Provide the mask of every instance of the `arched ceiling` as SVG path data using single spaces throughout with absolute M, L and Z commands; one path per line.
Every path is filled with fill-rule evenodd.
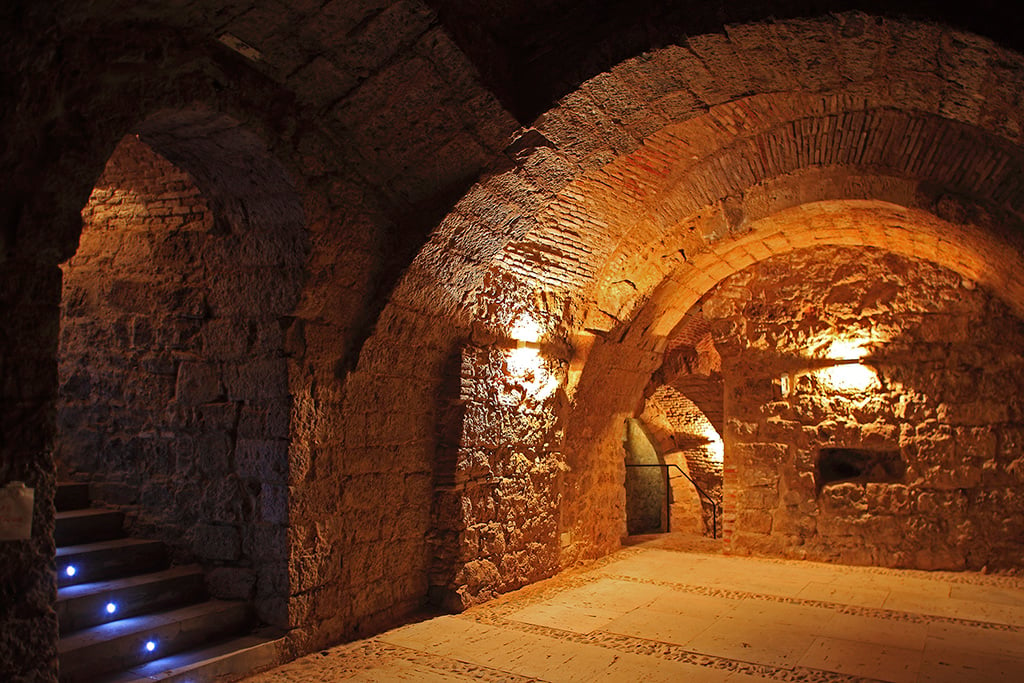
M 560 98 L 576 90 L 585 81 L 642 52 L 713 34 L 725 26 L 731 38 L 744 32 L 743 24 L 769 17 L 784 20 L 856 10 L 889 17 L 926 18 L 989 37 L 1013 49 L 1024 51 L 1021 13 L 1010 4 L 996 0 L 980 0 L 974 3 L 937 3 L 927 0 L 691 0 L 683 4 L 656 0 L 614 0 L 598 3 L 581 0 L 489 0 L 480 3 L 461 0 L 427 0 L 463 50 L 472 58 L 488 84 L 522 123 L 527 123 Z M 813 26 L 785 20 L 773 32 L 783 43 L 794 37 L 812 38 L 820 49 L 827 52 L 830 43 Z M 845 32 L 856 31 L 856 23 L 839 16 L 828 19 Z M 771 40 L 761 47 L 772 50 Z
M 570 300 L 570 327 L 618 336 L 632 323 L 630 335 L 664 336 L 693 299 L 723 277 L 789 243 L 866 244 L 930 258 L 994 287 L 1018 310 L 1024 310 L 1024 291 L 1017 276 L 1022 252 L 1024 110 L 1018 105 L 1024 89 L 1024 59 L 988 40 L 929 24 L 868 18 L 855 14 L 817 20 L 745 25 L 632 59 L 593 79 L 544 116 L 511 147 L 517 166 L 474 187 L 436 232 L 411 273 L 412 282 L 438 282 L 455 304 L 476 302 L 480 317 L 517 310 L 529 312 L 541 294 Z M 500 272 L 501 291 L 485 284 Z
M 748 232 L 700 254 L 674 271 L 660 283 L 634 319 L 626 338 L 644 348 L 661 351 L 666 338 L 698 300 L 720 281 L 762 259 L 796 250 L 826 245 L 870 246 L 943 265 L 969 279 L 987 285 L 1024 318 L 1024 278 L 1020 275 L 1024 262 L 1019 251 L 1009 251 L 1005 242 L 990 231 L 970 224 L 957 224 L 942 219 L 929 212 L 876 200 L 845 200 L 807 203 L 780 211 L 750 225 Z

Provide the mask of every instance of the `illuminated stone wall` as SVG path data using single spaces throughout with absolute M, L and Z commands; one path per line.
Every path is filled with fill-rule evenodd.
M 443 444 L 437 473 L 432 540 L 431 594 L 434 601 L 450 609 L 460 609 L 556 573 L 560 565 L 559 513 L 566 467 L 562 450 L 565 406 L 565 364 L 542 348 L 517 347 L 514 341 L 510 344 L 468 345 L 462 351 L 458 385 L 459 418 L 451 424 L 455 431 Z
M 64 477 L 89 481 L 95 502 L 125 508 L 131 534 L 165 540 L 177 562 L 200 561 L 208 568 L 212 594 L 226 598 L 255 598 L 262 618 L 286 626 L 285 601 L 289 593 L 287 567 L 289 395 L 283 320 L 296 305 L 303 253 L 295 253 L 288 213 L 246 217 L 242 222 L 215 215 L 191 178 L 130 135 L 120 143 L 83 212 L 83 232 L 78 252 L 64 267 L 57 448 L 58 468 Z
M 927 255 L 1023 301 L 1019 249 L 1000 238 L 1020 224 L 1023 131 L 1021 38 L 1008 29 L 1015 8 L 966 13 L 959 29 L 895 18 L 903 2 L 887 5 L 891 18 L 831 12 L 844 3 L 818 2 L 777 13 L 768 5 L 716 3 L 703 13 L 672 2 L 668 17 L 650 7 L 563 2 L 572 20 L 551 22 L 552 12 L 510 1 L 478 12 L 474 3 L 187 1 L 169 5 L 101 0 L 3 9 L 5 110 L 0 220 L 3 404 L 0 471 L 39 485 L 36 534 L 30 543 L 0 547 L 0 570 L 11 609 L 0 618 L 0 663 L 17 662 L 16 681 L 53 678 L 52 498 L 59 290 L 57 265 L 75 253 L 83 207 L 118 139 L 136 133 L 208 191 L 208 181 L 224 181 L 208 202 L 219 218 L 254 216 L 251 194 L 273 195 L 256 146 L 220 145 L 202 108 L 231 119 L 264 144 L 258 149 L 284 166 L 300 198 L 308 247 L 300 300 L 284 326 L 289 398 L 287 573 L 256 585 L 291 583 L 288 619 L 295 650 L 306 652 L 376 629 L 422 605 L 430 584 L 471 601 L 618 548 L 624 524 L 622 420 L 636 415 L 675 321 L 715 282 L 755 261 L 827 238 Z M 529 462 L 565 462 L 563 476 L 510 474 L 500 501 L 536 500 L 542 521 L 528 539 L 551 539 L 550 520 L 556 520 L 558 559 L 505 529 L 514 561 L 502 566 L 497 543 L 473 546 L 471 532 L 494 527 L 484 507 L 445 526 L 432 508 L 456 478 L 464 426 L 461 402 L 463 348 L 483 353 L 481 375 L 499 380 L 498 344 L 469 337 L 473 322 L 494 320 L 480 305 L 488 272 L 508 273 L 500 308 L 542 294 L 572 300 L 561 323 L 594 346 L 573 340 L 564 445 L 539 438 L 548 429 L 476 384 L 466 437 L 509 422 L 508 448 L 485 455 L 495 472 L 521 451 Z M 199 403 L 229 390 L 231 360 L 209 362 L 206 347 L 185 346 L 175 368 L 131 387 L 134 406 L 188 396 Z M 235 455 L 245 440 L 278 458 L 282 416 L 268 409 L 253 422 L 239 421 Z M 449 576 L 427 578 L 434 561 L 426 535 L 454 533 Z M 273 242 L 273 235 L 231 251 L 210 287 L 223 287 L 235 267 Z M 281 494 L 274 473 L 248 477 L 241 501 Z M 176 426 L 183 438 L 224 432 L 225 420 L 201 406 L 211 420 Z M 109 332 L 145 356 L 146 321 Z M 65 381 L 67 405 L 91 401 L 92 385 Z M 485 582 L 456 581 L 459 565 L 478 561 Z M 231 291 L 259 297 L 268 279 L 261 277 Z M 103 480 L 103 495 L 134 495 L 119 481 Z M 820 202 L 861 202 L 838 214 Z M 467 488 L 466 501 L 485 500 L 483 485 Z M 124 370 L 103 358 L 101 373 Z M 97 456 L 63 443 L 85 461 Z M 211 524 L 231 537 L 232 522 Z M 61 429 L 80 424 L 67 413 Z
M 1020 398 L 1024 380 L 1024 326 L 991 293 L 941 267 L 875 250 L 820 248 L 765 260 L 723 281 L 703 300 L 703 313 L 711 319 L 726 382 L 725 492 L 727 544 L 734 550 L 858 564 L 940 569 L 1024 567 L 1024 501 L 1018 493 L 1024 481 L 1024 404 Z M 861 472 L 847 471 L 852 480 L 823 483 L 819 452 L 828 448 L 851 449 L 872 458 L 899 457 L 906 469 L 895 476 L 878 462 Z M 863 355 L 862 362 L 835 363 L 827 357 L 850 360 Z

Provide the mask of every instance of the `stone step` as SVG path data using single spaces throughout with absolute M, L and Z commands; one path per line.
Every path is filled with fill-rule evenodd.
M 197 565 L 187 565 L 150 573 L 105 581 L 66 586 L 59 589 L 56 606 L 59 627 L 62 635 L 112 621 L 151 612 L 165 610 L 206 600 L 205 583 L 202 568 Z
M 96 683 L 141 683 L 155 681 L 166 683 L 226 683 L 276 666 L 283 662 L 285 638 L 278 629 L 263 629 L 248 635 L 224 641 L 209 647 L 192 650 L 153 661 L 125 672 L 97 679 Z
M 70 510 L 56 513 L 55 542 L 58 547 L 89 543 L 123 537 L 123 515 L 120 511 L 98 508 L 88 508 L 89 509 Z
M 79 545 L 71 545 L 58 548 L 56 553 L 58 586 L 60 587 L 92 582 L 136 574 L 156 571 L 167 567 L 166 550 L 160 541 L 123 538 Z M 69 567 L 75 570 L 69 575 Z
M 91 683 L 103 675 L 131 669 L 156 659 L 179 653 L 203 644 L 229 638 L 243 632 L 251 623 L 249 605 L 239 602 L 209 601 L 171 611 L 123 619 L 93 627 L 62 638 L 58 641 L 59 680 L 63 683 Z
M 66 482 L 58 483 L 55 495 L 55 502 L 56 510 L 60 512 L 88 508 L 90 505 L 90 500 L 89 487 L 88 483 Z

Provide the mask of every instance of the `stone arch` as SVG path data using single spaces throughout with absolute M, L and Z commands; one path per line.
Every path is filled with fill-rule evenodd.
M 11 333 L 4 336 L 5 362 L 3 472 L 5 479 L 20 479 L 37 488 L 33 540 L 3 552 L 5 599 L 25 610 L 22 623 L 33 624 L 8 645 L 8 660 L 55 679 L 57 628 L 53 606 L 54 510 L 55 465 L 52 453 L 58 385 L 57 357 L 61 276 L 58 264 L 74 255 L 81 229 L 81 211 L 116 145 L 128 131 L 138 131 L 139 122 L 162 109 L 192 110 L 194 102 L 206 102 L 212 109 L 229 112 L 265 140 L 279 137 L 290 112 L 290 99 L 267 79 L 242 66 L 225 51 L 186 31 L 154 28 L 153 23 L 125 27 L 116 41 L 90 25 L 64 39 L 41 27 L 55 42 L 38 41 L 38 32 L 27 31 L 42 48 L 12 50 L 7 66 L 13 100 L 19 103 L 17 115 L 6 118 L 4 163 L 15 172 L 0 201 L 4 229 L 0 244 L 3 280 L 0 302 Z M 281 145 L 271 152 L 285 168 L 294 169 Z M 31 649 L 32 656 L 17 653 L 24 647 Z M 86 64 L 105 65 L 92 70 Z
M 840 172 L 916 181 L 901 189 L 914 206 L 937 201 L 943 194 L 975 196 L 998 212 L 1017 203 L 1013 180 L 1022 128 L 1015 94 L 1022 77 L 1022 58 L 982 38 L 938 26 L 849 14 L 828 18 L 738 26 L 629 60 L 590 81 L 541 118 L 508 149 L 516 166 L 476 186 L 439 227 L 417 265 L 432 264 L 441 252 L 452 256 L 442 274 L 455 306 L 463 298 L 458 289 L 483 292 L 481 260 L 522 280 L 524 293 L 539 288 L 585 298 L 589 287 L 606 287 L 621 281 L 609 269 L 637 246 L 659 240 L 675 221 L 801 169 L 837 168 Z M 800 41 L 812 30 L 829 37 L 828 47 Z M 903 38 L 924 36 L 935 49 L 919 50 Z M 910 141 L 909 154 L 884 144 L 889 138 Z M 866 144 L 842 146 L 843 140 L 863 139 Z M 956 149 L 973 148 L 972 154 L 952 154 Z M 485 303 L 476 309 L 485 317 Z
M 89 479 L 96 502 L 127 506 L 132 533 L 165 540 L 178 562 L 200 561 L 209 571 L 207 580 L 215 597 L 253 600 L 262 621 L 289 627 L 289 461 L 293 407 L 289 387 L 299 367 L 285 345 L 300 296 L 308 250 L 303 206 L 292 181 L 256 137 L 225 115 L 196 107 L 153 114 L 119 144 L 83 213 L 84 230 L 79 251 L 66 265 L 60 358 L 61 405 L 58 411 L 58 467 L 67 475 Z
M 567 470 L 561 490 L 593 493 L 565 495 L 559 513 L 562 566 L 615 548 L 622 518 L 621 467 L 616 465 L 620 418 L 636 414 L 644 385 L 662 361 L 666 335 L 701 293 L 739 266 L 770 255 L 777 242 L 879 244 L 904 253 L 926 255 L 1017 297 L 1015 270 L 1022 252 L 1018 231 L 1022 195 L 1015 179 L 1021 166 L 1022 117 L 1016 103 L 1024 77 L 1024 59 L 985 39 L 940 26 L 849 13 L 827 18 L 737 26 L 629 60 L 591 80 L 520 134 L 507 151 L 513 163 L 474 187 L 439 226 L 395 294 L 396 301 L 416 302 L 432 291 L 445 312 L 457 318 L 471 311 L 479 326 L 501 339 L 522 315 L 549 321 L 543 341 L 572 345 L 566 390 L 572 401 L 558 455 Z M 799 221 L 760 233 L 772 222 L 801 214 L 817 216 L 810 231 Z

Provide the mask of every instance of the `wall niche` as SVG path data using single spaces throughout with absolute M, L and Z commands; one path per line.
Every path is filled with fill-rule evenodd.
M 898 450 L 875 450 L 859 448 L 831 447 L 819 448 L 816 470 L 816 484 L 819 492 L 826 486 L 836 483 L 904 483 L 906 472 L 906 464 L 902 459 Z

